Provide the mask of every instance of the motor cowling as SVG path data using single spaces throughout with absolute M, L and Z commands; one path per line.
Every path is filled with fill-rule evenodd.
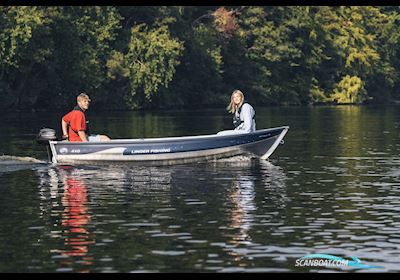
M 36 139 L 39 144 L 44 144 L 42 145 L 48 144 L 48 141 L 57 140 L 56 130 L 49 128 L 42 128 L 39 132 Z

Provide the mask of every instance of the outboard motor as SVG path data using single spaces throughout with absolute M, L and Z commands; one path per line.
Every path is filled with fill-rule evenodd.
M 44 145 L 46 146 L 48 157 L 49 162 L 53 161 L 52 160 L 52 153 L 49 145 L 49 141 L 56 140 L 57 140 L 56 130 L 49 128 L 42 128 L 37 136 L 37 138 L 36 139 L 39 144 Z

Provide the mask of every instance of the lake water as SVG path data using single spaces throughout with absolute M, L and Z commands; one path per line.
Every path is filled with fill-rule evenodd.
M 400 112 L 399 107 L 345 107 L 289 108 L 257 108 L 257 129 L 288 125 L 290 129 L 284 140 L 267 162 L 241 157 L 213 162 L 159 167 L 119 165 L 86 166 L 53 166 L 43 163 L 26 162 L 18 163 L 6 162 L 4 155 L 8 155 L 46 160 L 45 150 L 35 143 L 35 136 L 42 127 L 58 128 L 62 113 L 17 113 L 0 115 L 0 272 L 400 272 L 400 266 Z M 231 127 L 231 117 L 222 110 L 199 111 L 135 112 L 89 113 L 92 131 L 104 133 L 113 138 L 136 138 L 211 134 Z M 354 255 L 365 265 L 381 266 L 380 268 L 360 269 L 349 266 L 322 266 L 312 267 L 296 266 L 296 260 L 306 255 L 318 253 L 332 255 L 348 260 Z

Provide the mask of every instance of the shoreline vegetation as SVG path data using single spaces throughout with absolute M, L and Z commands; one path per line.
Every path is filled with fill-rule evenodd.
M 339 103 L 341 104 L 333 103 L 324 103 L 308 104 L 304 105 L 300 104 L 291 104 L 269 105 L 265 105 L 257 106 L 257 108 L 275 108 L 279 107 L 286 108 L 311 107 L 350 107 L 354 106 L 357 107 L 361 107 L 400 106 L 400 101 L 392 101 L 394 102 L 376 103 Z M 157 108 L 142 108 L 138 109 L 122 108 L 99 108 L 94 107 L 89 109 L 91 113 L 106 112 L 139 112 L 143 113 L 162 112 L 184 112 L 188 111 L 197 112 L 204 112 L 204 107 L 179 107 Z M 48 112 L 53 113 L 60 112 L 60 109 L 51 108 L 47 108 L 11 109 L 5 108 L 1 113 L 8 113 L 12 112 L 19 113 L 37 113 Z M 223 107 L 227 104 L 220 104 L 220 106 L 216 105 L 212 106 L 208 106 L 207 109 L 212 110 L 219 110 L 222 112 L 226 112 L 225 107 Z M 66 106 L 66 110 L 71 109 L 73 106 L 70 108 Z
M 400 8 L 395 6 L 218 6 L 41 6 L 0 6 L 0 110 L 5 111 L 21 111 L 68 110 L 74 105 L 76 94 L 86 91 L 94 102 L 93 110 L 152 110 L 210 108 L 225 107 L 233 90 L 241 88 L 249 102 L 257 106 L 307 106 L 381 104 L 400 104 Z

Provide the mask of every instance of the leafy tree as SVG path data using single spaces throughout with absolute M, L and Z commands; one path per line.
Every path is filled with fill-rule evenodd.
M 61 106 L 75 101 L 71 97 L 84 90 L 91 90 L 99 87 L 106 77 L 104 70 L 105 61 L 109 48 L 109 42 L 113 40 L 119 23 L 119 16 L 113 7 L 22 7 L 4 7 L 0 22 L 1 30 L 1 86 L 7 91 L 10 102 L 7 106 L 16 107 L 30 107 L 34 104 L 41 106 Z
M 95 108 L 124 109 L 216 106 L 225 106 L 233 89 L 242 89 L 246 94 L 246 98 L 257 106 L 290 104 L 387 102 L 399 98 L 400 78 L 400 11 L 399 7 L 373 6 L 134 6 L 129 7 L 95 6 L 0 6 L 0 98 L 0 107 L 14 109 L 35 108 L 39 109 L 71 107 L 77 93 L 87 91 L 97 103 Z
M 331 99 L 338 103 L 359 103 L 362 101 L 364 101 L 366 93 L 361 79 L 359 77 L 346 75 L 340 82 L 335 90 L 334 88 L 334 93 L 332 94 Z
M 150 102 L 153 94 L 157 93 L 160 86 L 167 87 L 169 82 L 171 81 L 175 72 L 175 68 L 179 63 L 178 59 L 182 51 L 182 45 L 179 41 L 172 38 L 171 37 L 167 27 L 163 26 L 156 29 L 150 29 L 145 23 L 132 27 L 131 34 L 131 39 L 128 52 L 125 54 L 114 50 L 112 57 L 107 63 L 110 78 L 115 79 L 118 75 L 129 79 L 130 93 L 126 98 L 131 108 L 138 108 L 142 102 Z
M 43 41 L 37 39 L 37 36 L 46 37 L 47 30 L 46 25 L 50 20 L 46 19 L 44 10 L 36 7 L 28 7 L 20 6 L 16 7 L 2 6 L 0 15 L 0 93 L 3 97 L 4 107 L 15 107 L 22 106 L 23 96 L 27 85 L 31 76 L 35 76 L 34 70 L 36 64 L 41 63 L 51 54 L 51 49 L 44 44 Z

